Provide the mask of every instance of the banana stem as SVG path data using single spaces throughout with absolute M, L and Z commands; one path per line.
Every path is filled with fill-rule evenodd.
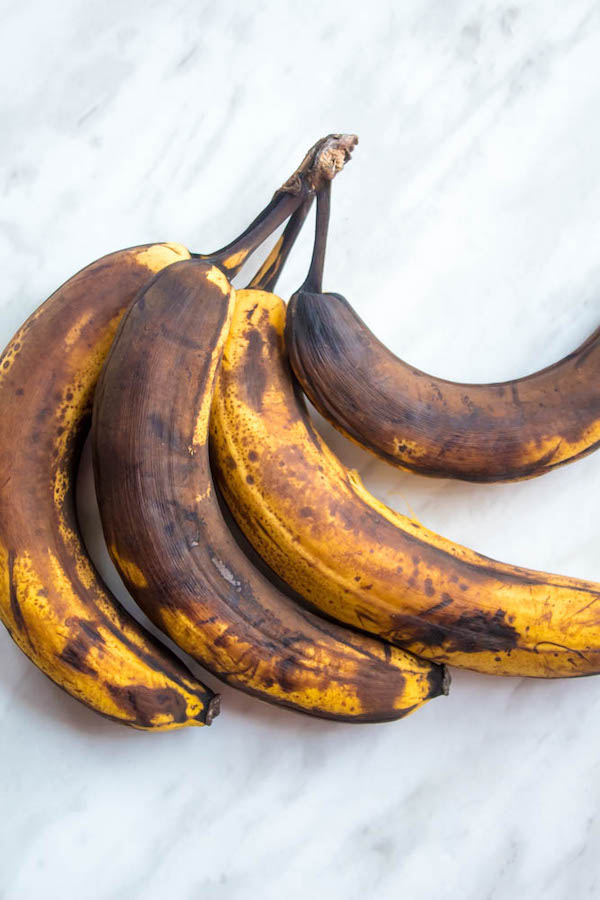
M 270 203 L 240 236 L 220 250 L 208 255 L 201 254 L 200 258 L 210 262 L 222 269 L 229 278 L 233 278 L 241 269 L 249 257 L 301 204 L 303 200 L 304 189 L 298 196 L 287 193 L 278 192 Z
M 210 254 L 191 254 L 195 258 L 202 259 L 220 267 L 229 278 L 233 278 L 241 269 L 250 255 L 286 220 L 300 207 L 308 197 L 312 197 L 331 181 L 349 159 L 357 140 L 354 135 L 340 134 L 332 134 L 320 140 L 308 151 L 299 167 L 275 194 L 271 201 L 243 233 L 233 241 L 221 249 Z
M 300 290 L 312 293 L 322 293 L 322 283 L 328 231 L 330 214 L 331 182 L 326 180 L 317 195 L 317 206 L 315 236 L 312 258 L 307 276 Z
M 309 194 L 300 206 L 291 217 L 284 231 L 258 271 L 246 287 L 250 289 L 273 292 L 282 270 L 301 230 L 313 202 L 313 196 Z

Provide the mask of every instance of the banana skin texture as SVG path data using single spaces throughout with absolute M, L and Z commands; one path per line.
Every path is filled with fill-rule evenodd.
M 226 682 L 260 699 L 326 718 L 356 722 L 382 721 L 400 718 L 448 689 L 445 670 L 383 643 L 312 615 L 280 592 L 250 562 L 235 541 L 222 516 L 211 475 L 208 442 L 209 419 L 214 383 L 234 305 L 235 293 L 221 270 L 198 259 L 166 268 L 139 295 L 125 318 L 104 368 L 95 400 L 93 431 L 94 462 L 100 511 L 108 549 L 130 592 L 149 617 L 185 651 Z M 247 369 L 250 391 L 261 391 L 261 370 Z
M 600 329 L 564 359 L 529 376 L 501 383 L 483 384 L 457 384 L 420 371 L 393 354 L 369 329 L 345 298 L 336 293 L 323 293 L 319 284 L 295 293 L 288 306 L 287 344 L 292 368 L 309 399 L 328 421 L 350 439 L 391 464 L 420 474 L 483 482 L 509 481 L 535 477 L 595 451 L 600 441 Z
M 218 697 L 194 678 L 188 670 L 125 611 L 100 580 L 83 545 L 76 518 L 74 487 L 79 454 L 90 425 L 93 391 L 120 318 L 137 292 L 158 270 L 190 255 L 180 244 L 154 244 L 120 251 L 99 259 L 68 280 L 20 328 L 0 358 L 0 470 L 3 474 L 0 485 L 0 618 L 21 650 L 51 679 L 78 700 L 112 720 L 142 729 L 159 730 L 206 724 L 218 713 Z
M 285 304 L 274 294 L 256 290 L 237 291 L 237 303 L 213 402 L 211 432 L 212 457 L 218 483 L 229 508 L 244 534 L 269 566 L 313 607 L 330 617 L 375 634 L 422 657 L 489 674 L 553 677 L 600 673 L 600 586 L 590 582 L 538 572 L 493 561 L 430 531 L 417 522 L 394 512 L 368 493 L 356 472 L 347 470 L 326 445 L 310 421 L 301 393 L 292 375 L 284 348 Z

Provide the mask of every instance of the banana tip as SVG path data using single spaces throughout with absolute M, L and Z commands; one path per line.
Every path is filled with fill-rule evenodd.
M 220 695 L 216 694 L 209 702 L 206 710 L 205 723 L 206 726 L 210 726 L 215 718 L 220 714 L 221 704 L 221 700 Z
M 442 668 L 443 670 L 442 675 L 441 690 L 441 694 L 447 696 L 449 693 L 451 682 L 452 680 L 450 672 L 447 666 L 443 665 Z

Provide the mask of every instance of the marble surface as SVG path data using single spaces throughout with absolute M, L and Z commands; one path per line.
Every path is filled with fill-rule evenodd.
M 492 381 L 522 375 L 564 356 L 598 325 L 600 218 L 600 4 L 591 0 L 443 0 L 406 2 L 242 2 L 3 0 L 0 4 L 0 261 L 3 278 L 0 315 L 1 344 L 45 296 L 77 269 L 110 250 L 154 239 L 178 240 L 197 250 L 210 251 L 237 233 L 296 164 L 306 147 L 329 130 L 356 131 L 362 139 L 353 163 L 335 184 L 326 288 L 343 292 L 390 347 L 419 367 L 451 379 Z M 2 630 L 0 636 L 0 898 L 7 900 L 43 897 L 122 898 L 394 898 L 476 900 L 587 898 L 598 896 L 600 679 L 553 682 L 483 677 L 454 670 L 453 691 L 403 722 L 379 727 L 333 725 L 274 709 L 223 688 L 223 713 L 211 728 L 155 736 L 106 723 L 62 693 L 34 668 Z M 532 482 L 500 486 L 465 485 L 400 474 L 374 461 L 323 426 L 323 432 L 346 461 L 359 468 L 372 492 L 445 534 L 498 559 L 600 580 L 599 528 L 600 454 Z M 89 477 L 83 473 L 81 507 L 92 550 L 115 587 L 99 537 Z M 284 297 L 299 285 L 312 241 L 307 229 L 280 285 Z

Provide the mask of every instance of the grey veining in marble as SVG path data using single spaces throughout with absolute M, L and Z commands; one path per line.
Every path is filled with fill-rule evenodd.
M 461 0 L 253 2 L 6 0 L 0 3 L 0 178 L 1 344 L 52 289 L 87 262 L 111 250 L 149 240 L 177 240 L 204 252 L 226 243 L 257 212 L 315 138 L 331 131 L 356 131 L 362 139 L 352 163 L 336 183 L 325 287 L 344 293 L 389 347 L 424 370 L 465 381 L 506 379 L 538 369 L 572 350 L 600 321 L 600 4 L 591 0 Z M 254 897 L 445 900 L 580 900 L 599 896 L 600 679 L 549 682 L 491 678 L 455 671 L 451 696 L 437 700 L 404 722 L 380 727 L 338 726 L 279 711 L 223 688 L 223 712 L 212 728 L 154 736 L 121 729 L 74 703 L 33 667 L 2 630 L 0 637 L 0 895 L 3 900 L 58 897 L 226 900 Z M 320 423 L 328 440 L 380 498 L 451 537 L 507 561 L 600 580 L 600 453 L 536 481 L 500 486 L 467 485 L 400 474 L 371 459 Z M 81 506 L 90 543 L 108 579 L 127 604 L 101 545 L 89 478 L 83 478 Z M 285 297 L 301 282 L 312 243 L 308 228 L 279 286 Z

